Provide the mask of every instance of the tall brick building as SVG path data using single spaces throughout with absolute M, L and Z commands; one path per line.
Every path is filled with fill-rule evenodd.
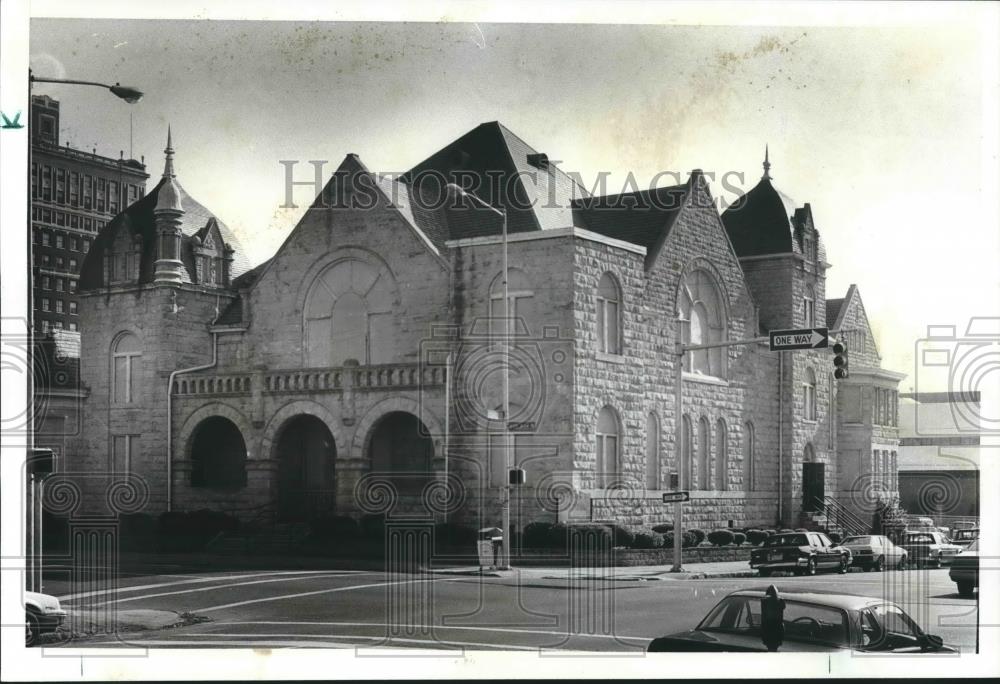
M 510 461 L 526 472 L 527 484 L 514 489 L 513 520 L 520 526 L 532 520 L 623 520 L 655 523 L 671 517 L 660 496 L 674 481 L 692 492 L 686 515 L 691 525 L 810 524 L 817 508 L 844 505 L 896 487 L 894 477 L 871 478 L 894 468 L 896 383 L 904 376 L 883 370 L 857 287 L 840 299 L 827 300 L 825 251 L 808 204 L 797 208 L 773 186 L 767 167 L 760 183 L 720 216 L 700 170 L 679 186 L 595 197 L 506 128 L 495 122 L 479 126 L 397 178 L 375 175 L 350 153 L 274 256 L 254 269 L 224 224 L 180 187 L 169 142 L 163 180 L 102 229 L 81 271 L 82 381 L 89 391 L 76 471 L 131 475 L 148 485 L 150 512 L 208 507 L 247 515 L 271 505 L 284 520 L 332 513 L 448 516 L 476 526 L 498 525 L 504 470 L 502 368 L 510 360 Z M 841 330 L 851 346 L 851 378 L 834 382 L 828 350 L 772 353 L 761 343 L 688 352 L 683 359 L 680 413 L 676 407 L 677 340 L 695 344 L 755 338 L 769 329 L 826 325 Z M 508 318 L 504 318 L 502 215 L 509 230 Z
M 143 162 L 132 159 L 113 159 L 60 144 L 60 107 L 58 101 L 43 95 L 32 96 L 31 111 L 32 152 L 31 167 L 31 228 L 33 244 L 32 268 L 34 280 L 33 301 L 35 330 L 44 334 L 53 329 L 77 331 L 79 323 L 77 290 L 80 268 L 95 236 L 113 217 L 144 194 L 147 176 Z

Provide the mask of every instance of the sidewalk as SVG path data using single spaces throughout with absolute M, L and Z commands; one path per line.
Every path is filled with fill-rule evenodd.
M 734 561 L 684 564 L 680 573 L 673 573 L 671 565 L 649 566 L 574 568 L 566 567 L 514 567 L 509 570 L 482 569 L 474 566 L 447 568 L 431 568 L 432 574 L 515 578 L 552 579 L 584 579 L 626 581 L 647 581 L 719 578 L 754 577 L 756 572 L 751 570 L 747 561 Z

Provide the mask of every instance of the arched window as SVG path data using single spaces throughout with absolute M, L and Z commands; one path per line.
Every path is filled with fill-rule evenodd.
M 744 424 L 743 447 L 744 469 L 744 487 L 745 491 L 754 491 L 756 487 L 755 435 L 753 424 L 749 421 Z
M 535 320 L 533 289 L 525 273 L 519 269 L 509 267 L 507 285 L 510 328 L 510 335 L 530 333 Z M 496 276 L 491 286 L 490 293 L 489 315 L 491 333 L 498 342 L 505 333 L 504 323 L 505 319 L 503 293 L 503 282 L 502 273 Z
M 619 425 L 616 413 L 610 406 L 604 406 L 598 416 L 596 434 L 596 468 L 599 487 L 606 487 L 615 481 L 619 472 L 618 465 L 619 433 Z
M 654 412 L 650 412 L 647 416 L 646 427 L 646 459 L 645 463 L 646 485 L 647 489 L 655 490 L 660 488 L 660 431 L 659 420 Z
M 682 337 L 685 344 L 698 345 L 722 341 L 726 339 L 727 322 L 721 294 L 713 276 L 706 270 L 700 269 L 691 272 L 684 277 L 679 290 L 678 315 L 682 323 Z M 685 356 L 686 371 L 715 377 L 726 377 L 726 356 L 724 348 L 689 351 Z
M 112 402 L 116 404 L 130 404 L 136 402 L 139 377 L 139 369 L 142 351 L 137 337 L 130 333 L 123 333 L 114 340 L 112 351 L 112 361 L 111 372 Z
M 598 351 L 610 354 L 621 354 L 620 338 L 621 330 L 620 322 L 621 308 L 621 298 L 619 289 L 614 279 L 609 273 L 605 273 L 599 281 L 597 293 L 597 323 Z
M 803 461 L 808 463 L 815 462 L 815 454 L 813 445 L 811 443 L 807 443 L 804 448 L 803 453 Z
M 710 440 L 709 436 L 710 430 L 709 422 L 707 418 L 703 417 L 699 420 L 698 435 L 698 471 L 697 475 L 698 479 L 698 488 L 702 490 L 709 490 L 711 485 L 710 476 Z
M 803 416 L 805 420 L 812 421 L 817 420 L 816 396 L 816 375 L 812 368 L 805 368 L 805 378 L 803 382 Z
M 682 489 L 691 489 L 693 481 L 692 477 L 693 463 L 693 428 L 691 419 L 688 415 L 684 415 L 682 419 L 681 442 L 679 470 L 679 481 Z
M 715 481 L 715 489 L 722 491 L 727 490 L 728 478 L 727 428 L 724 420 L 720 418 L 716 424 Z
M 803 308 L 804 326 L 809 327 L 816 325 L 815 313 L 816 311 L 816 296 L 813 286 L 807 284 L 803 298 Z
M 393 329 L 392 308 L 393 293 L 392 276 L 385 268 L 377 268 L 359 259 L 349 258 L 337 262 L 322 272 L 311 285 L 306 301 L 304 315 L 304 349 L 306 365 L 314 367 L 341 366 L 347 359 L 354 359 L 363 364 L 385 363 L 392 360 Z

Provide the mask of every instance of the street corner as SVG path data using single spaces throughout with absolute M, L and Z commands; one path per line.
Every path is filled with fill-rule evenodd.
M 67 613 L 66 628 L 74 638 L 87 637 L 95 634 L 111 632 L 122 633 L 157 630 L 181 627 L 211 621 L 209 617 L 189 612 L 155 609 L 140 609 L 109 611 L 105 608 L 68 608 Z

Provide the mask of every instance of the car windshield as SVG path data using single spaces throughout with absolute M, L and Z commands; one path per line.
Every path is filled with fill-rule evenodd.
M 785 546 L 804 546 L 809 545 L 805 534 L 786 534 L 784 535 L 777 535 L 770 537 L 764 542 L 764 546 L 768 547 Z
M 978 539 L 977 539 L 971 543 L 967 548 L 967 551 L 974 551 L 978 552 Z
M 955 539 L 960 540 L 975 539 L 977 535 L 975 531 L 971 530 L 960 530 L 955 532 L 954 537 Z
M 929 544 L 935 542 L 934 538 L 928 534 L 917 534 L 915 535 L 908 535 L 907 539 L 907 543 L 914 544 Z
M 795 601 L 786 599 L 783 617 L 784 639 L 788 641 L 815 643 L 844 648 L 849 645 L 846 615 L 842 610 L 818 604 Z M 738 634 L 759 637 L 761 633 L 761 601 L 758 597 L 730 596 L 719 603 L 697 627 L 698 631 Z
M 870 536 L 852 536 L 854 537 L 849 537 L 843 540 L 842 545 L 869 545 L 875 543 L 874 538 Z

